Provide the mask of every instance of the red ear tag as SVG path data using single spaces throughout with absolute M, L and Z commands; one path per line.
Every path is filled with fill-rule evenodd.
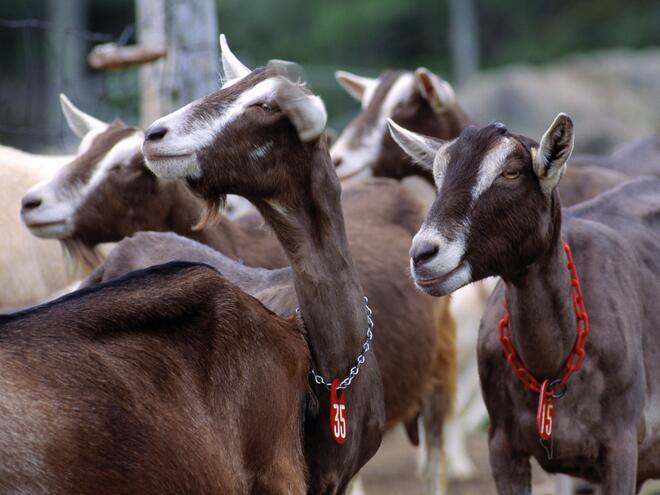
M 342 444 L 346 441 L 347 435 L 348 424 L 345 397 L 345 390 L 336 390 L 340 382 L 336 377 L 331 383 L 330 396 L 330 423 L 331 433 L 334 439 L 338 444 Z
M 541 386 L 539 394 L 539 400 L 537 412 L 537 428 L 540 438 L 545 441 L 549 440 L 552 434 L 554 417 L 554 399 L 548 389 L 550 386 L 550 380 L 544 380 Z

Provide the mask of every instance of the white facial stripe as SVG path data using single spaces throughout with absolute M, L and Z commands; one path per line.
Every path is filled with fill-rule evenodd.
M 477 181 L 472 191 L 472 202 L 474 203 L 486 189 L 488 189 L 496 178 L 502 173 L 506 165 L 508 156 L 512 153 L 515 147 L 515 143 L 512 139 L 505 137 L 484 157 L 480 165 Z
M 267 102 L 272 100 L 281 81 L 277 78 L 270 78 L 263 81 L 241 94 L 222 114 L 206 119 L 197 119 L 192 130 L 184 134 L 180 131 L 189 125 L 191 109 L 198 104 L 200 100 L 187 105 L 176 111 L 155 121 L 151 127 L 166 127 L 176 139 L 165 139 L 166 144 L 150 144 L 150 149 L 159 154 L 175 155 L 180 154 L 190 154 L 212 143 L 218 134 L 227 126 L 240 115 L 252 104 L 261 101 Z
M 364 169 L 370 167 L 376 157 L 384 136 L 388 132 L 387 125 L 387 119 L 391 117 L 397 105 L 411 95 L 415 88 L 415 79 L 413 74 L 403 73 L 390 88 L 379 110 L 379 115 L 375 126 L 363 136 L 357 148 L 350 144 L 354 137 L 356 131 L 352 128 L 346 129 L 332 147 L 330 152 L 333 159 L 342 159 L 343 163 L 337 170 L 339 178 L 357 178 L 372 175 L 370 170 L 365 173 Z M 362 100 L 364 110 L 368 106 L 380 82 L 368 88 Z
M 127 165 L 134 156 L 141 154 L 141 146 L 143 139 L 143 133 L 137 130 L 135 133 L 121 140 L 98 162 L 93 173 L 88 181 L 81 189 L 78 195 L 81 201 L 102 182 L 111 167 L 118 165 L 123 166 Z
M 437 150 L 433 165 L 433 170 L 434 180 L 436 187 L 438 191 L 441 189 L 449 159 L 448 148 L 455 142 L 455 138 L 454 140 L 448 142 L 443 145 Z
M 386 96 L 381 107 L 379 123 L 385 126 L 388 118 L 392 117 L 394 110 L 398 104 L 412 95 L 416 85 L 414 75 L 407 73 L 403 73 L 391 87 Z
M 66 178 L 68 171 L 66 166 L 61 168 L 55 176 L 40 183 L 29 190 L 27 194 L 34 195 L 40 198 L 42 203 L 39 207 L 24 214 L 26 225 L 56 222 L 62 222 L 62 225 L 55 226 L 57 233 L 46 237 L 64 237 L 69 236 L 73 228 L 72 219 L 74 214 L 87 197 L 105 178 L 110 168 L 116 165 L 125 166 L 137 154 L 141 153 L 140 146 L 144 136 L 140 130 L 136 132 L 118 142 L 95 166 L 88 180 L 84 183 L 70 184 Z

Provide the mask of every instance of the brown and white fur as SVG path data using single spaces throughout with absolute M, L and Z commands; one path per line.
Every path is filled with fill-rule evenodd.
M 99 243 L 115 242 L 139 230 L 174 231 L 219 249 L 227 255 L 253 266 L 276 267 L 285 266 L 287 262 L 283 252 L 270 232 L 263 228 L 263 220 L 256 215 L 245 215 L 240 223 L 231 222 L 219 213 L 215 224 L 193 229 L 201 214 L 203 205 L 184 185 L 176 181 L 160 179 L 147 169 L 140 149 L 143 138 L 142 130 L 127 126 L 117 119 L 110 123 L 103 122 L 75 107 L 65 96 L 61 95 L 62 110 L 70 127 L 82 140 L 76 156 L 55 174 L 30 189 L 22 199 L 21 217 L 34 236 L 49 239 L 57 239 L 76 253 L 81 253 L 94 260 L 94 250 Z
M 417 285 L 431 295 L 445 295 L 468 283 L 496 274 L 502 278 L 482 319 L 478 349 L 480 380 L 491 419 L 489 435 L 490 462 L 499 494 L 529 494 L 531 489 L 530 455 L 546 470 L 584 478 L 601 484 L 604 495 L 636 494 L 645 480 L 660 476 L 660 417 L 656 412 L 660 397 L 654 384 L 660 380 L 658 363 L 660 319 L 654 310 L 660 285 L 660 180 L 653 178 L 636 179 L 562 212 L 557 189 L 573 146 L 573 123 L 565 114 L 559 114 L 539 143 L 497 125 L 466 129 L 457 139 L 444 142 L 408 131 L 390 122 L 393 137 L 413 158 L 433 171 L 439 194 L 411 247 L 411 267 Z M 568 381 L 566 394 L 555 403 L 552 459 L 540 445 L 536 428 L 537 394 L 527 390 L 505 361 L 497 333 L 505 294 L 508 302 L 511 337 L 525 366 L 539 380 L 558 378 L 576 338 L 576 318 L 570 291 L 570 278 L 561 239 L 571 246 L 591 327 L 586 343 L 586 357 L 580 369 Z
M 326 114 L 323 102 L 303 85 L 290 80 L 286 68 L 272 67 L 249 71 L 232 56 L 231 67 L 225 66 L 225 73 L 229 78 L 220 90 L 159 119 L 146 129 L 143 150 L 149 168 L 160 177 L 184 180 L 213 210 L 228 192 L 249 198 L 273 229 L 291 264 L 295 289 L 306 328 L 313 367 L 327 379 L 345 376 L 359 353 L 366 334 L 367 320 L 362 290 L 347 243 L 340 201 L 340 186 L 328 154 L 324 133 Z M 372 352 L 367 356 L 358 376 L 346 390 L 349 438 L 345 444 L 339 445 L 331 438 L 328 389 L 310 383 L 317 407 L 308 407 L 305 424 L 305 458 L 309 469 L 309 493 L 343 493 L 351 477 L 378 449 L 385 421 L 382 384 L 376 355 Z M 223 45 L 223 63 L 229 58 L 229 51 Z
M 396 182 L 378 180 L 358 184 L 344 191 L 342 198 L 347 219 L 348 238 L 361 280 L 370 298 L 376 324 L 382 337 L 374 344 L 380 363 L 385 389 L 387 428 L 403 421 L 415 430 L 415 419 L 419 413 L 431 432 L 425 439 L 430 447 L 441 442 L 443 421 L 451 406 L 453 394 L 454 366 L 454 328 L 445 300 L 437 304 L 414 289 L 407 278 L 407 248 L 413 232 L 422 220 L 419 206 Z M 130 270 L 173 259 L 204 260 L 216 267 L 229 278 L 280 314 L 291 314 L 297 304 L 289 272 L 262 270 L 233 265 L 226 257 L 173 235 L 149 233 L 137 235 L 120 243 L 103 267 L 89 281 L 105 280 Z M 434 493 L 442 487 L 441 479 L 429 478 L 429 493 Z M 273 288 L 262 291 L 264 281 L 272 280 Z

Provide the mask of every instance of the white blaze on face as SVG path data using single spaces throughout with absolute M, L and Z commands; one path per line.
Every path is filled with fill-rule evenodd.
M 488 152 L 481 162 L 476 183 L 472 191 L 472 206 L 478 200 L 482 193 L 490 187 L 495 179 L 504 171 L 509 156 L 515 148 L 515 142 L 510 138 L 504 137 L 495 147 Z
M 272 101 L 281 82 L 278 77 L 272 77 L 257 84 L 243 93 L 233 102 L 213 116 L 194 118 L 195 107 L 204 103 L 204 99 L 193 102 L 170 114 L 155 121 L 150 127 L 164 127 L 168 132 L 160 141 L 144 141 L 143 149 L 147 165 L 157 176 L 171 178 L 200 178 L 202 174 L 196 153 L 200 150 L 212 144 L 223 130 L 244 113 L 248 107 L 256 103 L 267 103 Z M 262 148 L 253 150 L 256 154 L 267 154 L 270 150 L 266 143 Z
M 471 268 L 469 263 L 464 259 L 466 251 L 470 224 L 470 218 L 462 219 L 459 227 L 453 232 L 451 241 L 435 224 L 429 224 L 425 222 L 413 240 L 413 245 L 430 242 L 438 247 L 438 254 L 423 265 L 423 273 L 433 273 L 433 277 L 442 276 L 446 277 L 442 282 L 443 292 L 448 293 L 461 287 L 471 281 Z M 471 192 L 471 199 L 468 211 L 472 209 L 485 191 L 492 185 L 494 181 L 504 170 L 507 164 L 509 157 L 515 148 L 515 142 L 510 137 L 504 137 L 481 159 L 476 180 Z M 444 178 L 445 163 L 447 159 L 447 146 L 439 150 L 435 163 L 434 172 L 438 190 L 441 192 Z M 416 271 L 411 259 L 411 270 L 417 279 Z
M 117 166 L 126 166 L 136 154 L 141 154 L 140 147 L 144 136 L 140 130 L 121 140 L 97 163 L 86 181 L 72 183 L 68 178 L 70 171 L 69 166 L 62 167 L 55 176 L 36 185 L 27 192 L 26 196 L 39 199 L 42 203 L 36 208 L 23 212 L 22 217 L 24 222 L 34 234 L 40 237 L 55 238 L 66 238 L 72 234 L 75 227 L 73 217 L 89 195 L 105 180 L 110 170 Z M 97 131 L 93 131 L 88 134 L 95 133 L 91 140 L 84 138 L 80 148 L 83 152 L 92 146 L 93 138 L 99 135 Z
M 341 165 L 337 167 L 337 175 L 342 179 L 370 177 L 372 173 L 371 166 L 379 154 L 379 148 L 387 131 L 387 120 L 392 116 L 397 105 L 406 100 L 412 95 L 416 87 L 414 74 L 404 73 L 394 82 L 383 101 L 381 106 L 376 124 L 371 130 L 366 130 L 360 138 L 356 138 L 357 129 L 352 126 L 347 127 L 330 150 L 331 157 L 335 162 L 341 159 Z M 362 102 L 363 109 L 367 109 L 379 85 L 374 85 L 366 90 Z

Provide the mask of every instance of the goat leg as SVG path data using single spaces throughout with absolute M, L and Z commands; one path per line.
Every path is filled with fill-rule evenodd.
M 602 495 L 634 495 L 637 491 L 637 470 L 638 454 L 637 431 L 634 430 L 630 431 L 626 431 L 614 436 L 604 452 L 604 471 L 601 491 Z
M 531 466 L 529 456 L 521 453 L 517 453 L 513 451 L 509 439 L 506 434 L 502 429 L 491 426 L 489 438 L 489 454 L 491 469 L 494 479 L 498 495 L 531 495 Z

